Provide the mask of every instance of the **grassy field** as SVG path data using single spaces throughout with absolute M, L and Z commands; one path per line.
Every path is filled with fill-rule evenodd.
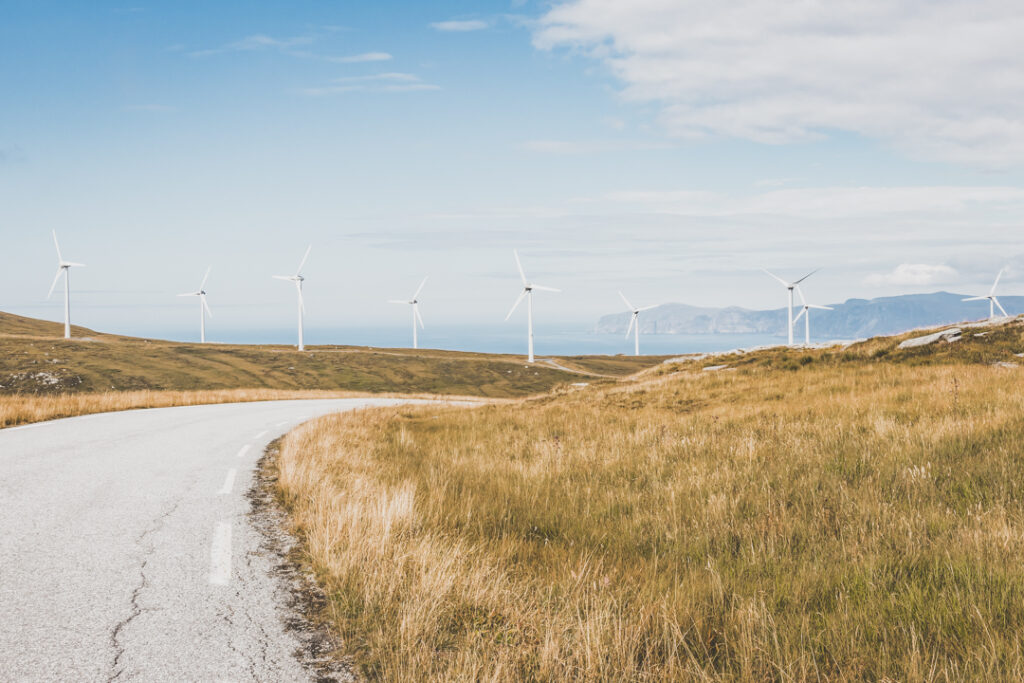
M 558 386 L 580 381 L 601 382 L 657 365 L 661 358 L 585 357 L 556 360 L 571 372 L 539 363 L 530 367 L 518 356 L 401 349 L 373 349 L 362 347 L 310 347 L 304 354 L 285 346 L 189 344 L 106 335 L 75 327 L 71 341 L 62 339 L 63 325 L 0 313 L 0 427 L 40 419 L 131 407 L 147 407 L 216 400 L 220 401 L 251 395 L 265 399 L 295 397 L 297 392 L 317 392 L 321 396 L 336 396 L 340 393 L 469 396 L 493 398 L 523 397 L 547 392 Z
M 287 436 L 276 464 L 280 493 L 329 600 L 326 614 L 346 642 L 345 652 L 369 679 L 400 681 L 454 680 L 633 681 L 690 680 L 1022 680 L 1024 674 L 1024 370 L 1015 366 L 1024 350 L 1024 327 L 1017 323 L 998 329 L 969 331 L 960 342 L 900 352 L 891 338 L 828 351 L 775 350 L 657 367 L 633 381 L 558 392 L 545 398 L 467 409 L 427 407 L 388 409 L 318 419 Z

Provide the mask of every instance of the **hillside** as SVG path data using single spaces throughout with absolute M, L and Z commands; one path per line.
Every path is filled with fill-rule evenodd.
M 560 384 L 581 381 L 604 381 L 600 376 L 624 376 L 659 363 L 659 358 L 601 357 L 558 358 L 557 363 L 571 372 L 542 363 L 527 367 L 521 356 L 404 349 L 375 349 L 341 346 L 310 347 L 304 354 L 286 346 L 188 344 L 103 334 L 76 327 L 71 340 L 63 340 L 61 324 L 0 313 L 0 394 L 45 394 L 148 390 L 175 391 L 257 389 L 421 393 L 499 397 L 516 397 L 544 392 Z
M 324 612 L 362 672 L 372 680 L 500 680 L 601 681 L 1020 680 L 1024 672 L 1020 635 L 1024 630 L 1024 449 L 1023 320 L 1000 326 L 966 329 L 959 341 L 900 350 L 900 338 L 879 338 L 847 347 L 809 350 L 783 348 L 668 363 L 628 380 L 525 401 L 470 409 L 408 407 L 321 418 L 287 436 L 274 466 L 284 500 L 330 603 Z
M 948 324 L 967 319 L 980 319 L 988 316 L 988 302 L 962 302 L 967 295 L 939 292 L 930 294 L 907 295 L 872 299 L 852 299 L 833 305 L 834 311 L 812 310 L 812 333 L 816 339 L 857 339 L 880 335 L 890 335 L 917 328 Z M 751 310 L 737 307 L 705 308 L 674 303 L 661 306 L 641 315 L 641 332 L 649 334 L 768 334 L 784 336 L 787 316 L 786 308 L 767 310 Z M 601 317 L 594 330 L 601 333 L 625 333 L 629 323 L 629 312 Z M 1011 315 L 1024 312 L 1024 297 L 999 297 L 1002 304 Z M 797 337 L 802 338 L 802 322 Z M 785 295 L 780 287 L 780 299 Z

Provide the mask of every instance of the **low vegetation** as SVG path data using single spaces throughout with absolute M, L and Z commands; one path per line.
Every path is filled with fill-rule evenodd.
M 63 325 L 0 313 L 0 427 L 43 419 L 120 409 L 241 400 L 369 394 L 433 395 L 502 398 L 530 396 L 579 381 L 600 382 L 656 365 L 661 359 L 620 357 L 564 359 L 564 370 L 543 363 L 528 367 L 521 357 L 426 350 L 376 349 L 361 347 L 312 347 L 302 354 L 287 346 L 188 344 L 107 335 L 76 327 L 71 340 L 62 339 Z
M 1024 348 L 1021 325 L 966 333 L 962 341 L 900 352 L 892 338 L 829 351 L 778 350 L 665 365 L 627 382 L 560 391 L 541 399 L 463 409 L 434 407 L 396 408 L 320 418 L 286 437 L 277 463 L 280 493 L 329 600 L 326 612 L 364 675 L 379 680 L 511 680 L 650 681 L 693 679 L 1022 680 L 1024 671 L 1024 369 L 1014 366 Z

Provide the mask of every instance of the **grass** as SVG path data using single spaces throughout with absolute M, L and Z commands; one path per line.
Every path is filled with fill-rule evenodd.
M 277 464 L 280 494 L 329 601 L 326 613 L 365 676 L 375 680 L 659 681 L 669 679 L 734 680 L 1020 680 L 1024 674 L 1024 390 L 1020 368 L 1000 366 L 1024 351 L 1024 330 L 1018 322 L 954 344 L 900 351 L 892 338 L 829 351 L 775 350 L 661 366 L 632 381 L 557 392 L 545 398 L 468 409 L 396 408 L 320 418 L 286 436 Z M 703 366 L 729 364 L 732 369 L 705 373 Z
M 303 354 L 287 346 L 190 344 L 107 335 L 76 327 L 71 340 L 62 339 L 63 325 L 0 313 L 0 427 L 31 421 L 117 409 L 259 399 L 320 396 L 383 394 L 465 396 L 504 398 L 534 395 L 581 380 L 581 375 L 540 364 L 529 366 L 516 356 L 441 351 L 328 346 L 311 347 Z M 656 365 L 661 358 L 583 358 L 566 365 L 581 374 L 596 366 L 602 375 L 621 376 Z M 606 382 L 607 378 L 586 376 L 587 382 Z

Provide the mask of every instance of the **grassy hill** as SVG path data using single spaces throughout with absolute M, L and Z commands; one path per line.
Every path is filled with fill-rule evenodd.
M 824 350 L 776 349 L 665 364 L 623 382 L 562 390 L 541 398 L 468 409 L 407 407 L 320 418 L 287 435 L 276 462 L 280 491 L 330 603 L 325 612 L 367 678 L 378 680 L 658 681 L 663 680 L 1021 680 L 1024 676 L 1024 448 L 1024 321 L 967 330 L 957 342 L 900 350 L 901 336 Z
M 587 357 L 554 359 L 564 370 L 544 363 L 528 366 L 521 356 L 404 349 L 371 349 L 363 347 L 333 346 L 310 347 L 303 354 L 288 346 L 252 345 L 188 344 L 103 334 L 75 326 L 72 340 L 63 340 L 63 325 L 0 312 L 0 394 L 48 394 L 151 390 L 174 391 L 257 389 L 417 393 L 495 397 L 515 397 L 541 393 L 565 383 L 582 381 L 598 382 L 627 375 L 659 363 L 660 357 Z

